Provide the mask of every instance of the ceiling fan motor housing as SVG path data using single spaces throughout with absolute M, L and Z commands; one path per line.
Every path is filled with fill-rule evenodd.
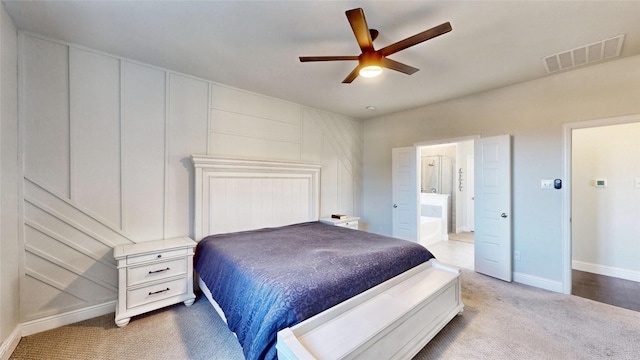
M 373 66 L 382 66 L 381 64 L 382 56 L 380 53 L 373 51 L 375 52 L 364 52 L 360 55 L 358 56 L 359 64 L 362 67 L 375 65 Z

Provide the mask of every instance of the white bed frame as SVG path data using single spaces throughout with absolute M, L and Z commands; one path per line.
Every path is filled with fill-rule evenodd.
M 443 265 L 433 259 L 420 265 L 294 326 L 280 331 L 277 335 L 278 359 L 283 360 L 306 359 L 409 359 L 419 352 L 452 318 L 463 311 L 459 269 Z M 302 222 L 318 220 L 320 211 L 320 164 L 223 158 L 193 155 L 192 159 L 195 169 L 195 208 L 194 233 L 197 242 L 207 235 L 286 225 Z M 205 285 L 200 280 L 200 287 L 219 313 L 224 317 Z

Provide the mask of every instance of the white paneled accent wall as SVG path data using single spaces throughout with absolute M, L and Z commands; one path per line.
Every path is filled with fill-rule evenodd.
M 301 154 L 301 116 L 302 106 L 295 104 L 236 89 L 216 85 L 212 85 L 211 98 L 211 114 L 209 140 L 209 154 L 236 156 L 255 158 L 264 158 L 266 153 L 271 158 L 286 160 L 300 160 Z
M 120 180 L 120 64 L 119 60 L 80 49 L 69 48 L 69 79 L 70 113 L 69 117 L 70 135 L 70 196 L 80 207 L 93 210 L 96 216 L 112 226 L 119 227 L 121 223 Z M 95 184 L 100 184 L 100 191 L 96 193 Z
M 335 211 L 346 214 L 361 214 L 362 181 L 363 127 L 362 122 L 342 116 L 313 109 L 305 108 L 302 115 L 303 129 L 303 137 L 302 160 L 311 161 L 317 161 L 323 164 L 321 200 L 322 205 L 321 216 L 328 216 Z M 323 134 L 319 138 L 318 134 Z
M 164 219 L 165 173 L 166 73 L 158 69 L 128 62 L 123 62 L 123 76 L 121 119 L 122 202 L 123 230 L 131 234 L 132 238 L 141 241 L 163 238 Z
M 211 84 L 211 113 L 209 129 L 209 154 L 263 159 L 267 153 L 269 159 L 318 162 L 322 164 L 321 216 L 327 216 L 333 213 L 359 214 L 360 210 L 362 184 L 362 122 L 340 115 L 306 107 L 238 89 Z
M 321 176 L 321 217 L 336 212 L 359 215 L 362 189 L 362 123 L 358 120 L 226 86 L 93 50 L 23 32 L 19 38 L 19 104 L 23 173 L 22 209 L 24 264 L 21 295 L 22 322 L 58 316 L 115 301 L 117 293 L 117 275 L 111 249 L 116 245 L 182 236 L 193 236 L 194 176 L 190 155 L 201 154 L 258 159 L 309 161 L 323 164 Z
M 203 153 L 207 147 L 207 130 L 208 106 L 201 106 L 208 103 L 209 84 L 204 81 L 175 74 L 169 74 L 169 118 L 167 135 L 168 139 L 167 157 L 168 161 L 166 192 L 172 195 L 166 198 L 165 211 L 165 238 L 169 238 L 190 235 L 193 239 L 194 199 L 194 172 L 190 157 L 191 154 Z
M 21 58 L 19 66 L 20 73 L 19 86 L 19 109 L 24 145 L 24 176 L 38 183 L 46 183 L 49 191 L 68 199 L 70 195 L 70 140 L 69 107 L 69 50 L 67 46 L 33 37 L 22 37 Z

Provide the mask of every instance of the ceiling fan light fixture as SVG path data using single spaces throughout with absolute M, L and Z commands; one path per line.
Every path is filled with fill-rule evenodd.
M 358 60 L 359 64 L 347 76 L 342 82 L 344 84 L 351 84 L 358 76 L 369 77 L 374 77 L 380 75 L 383 67 L 389 69 L 410 75 L 418 71 L 418 69 L 394 60 L 388 58 L 388 56 L 423 42 L 451 31 L 451 24 L 447 22 L 409 37 L 377 50 L 374 49 L 373 41 L 378 37 L 379 31 L 368 27 L 362 8 L 347 10 L 345 13 L 352 29 L 361 52 L 360 56 L 309 56 L 299 57 L 301 62 L 320 61 L 339 61 Z
M 359 75 L 365 77 L 372 78 L 370 77 L 375 77 L 381 74 L 382 72 L 382 67 L 377 65 L 369 65 L 364 67 L 359 70 Z

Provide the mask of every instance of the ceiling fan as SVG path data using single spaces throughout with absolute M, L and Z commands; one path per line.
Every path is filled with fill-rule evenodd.
M 356 60 L 360 63 L 341 83 L 350 83 L 359 75 L 367 77 L 377 76 L 381 72 L 383 67 L 401 72 L 410 75 L 420 70 L 411 66 L 386 58 L 390 55 L 430 39 L 446 33 L 452 30 L 451 23 L 447 22 L 377 50 L 374 49 L 373 42 L 378 37 L 378 31 L 374 29 L 369 29 L 365 18 L 363 9 L 357 8 L 345 12 L 362 53 L 358 56 L 299 56 L 300 62 L 333 61 Z

